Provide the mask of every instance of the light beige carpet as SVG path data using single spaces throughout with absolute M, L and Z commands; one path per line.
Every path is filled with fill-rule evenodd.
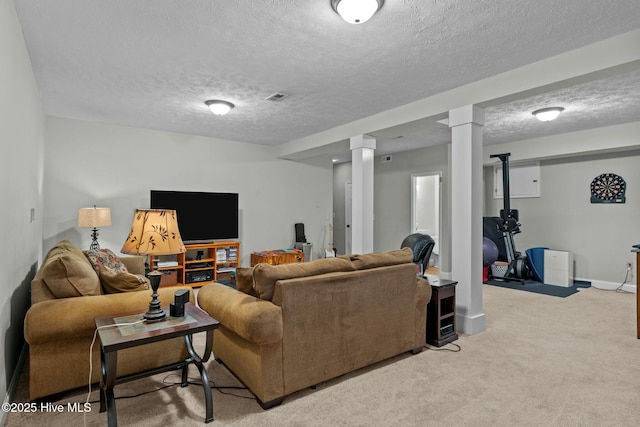
M 473 336 L 462 335 L 457 342 L 463 350 L 459 352 L 427 350 L 415 356 L 407 354 L 297 393 L 286 399 L 282 405 L 264 412 L 254 400 L 213 392 L 215 426 L 579 426 L 640 426 L 640 340 L 636 339 L 635 322 L 635 295 L 587 288 L 565 299 L 490 286 L 484 286 L 484 308 L 487 318 L 487 331 Z M 204 426 L 204 401 L 202 388 L 191 384 L 188 388 L 172 387 L 131 399 L 117 399 L 119 426 Z M 83 424 L 83 414 L 38 412 L 31 414 L 8 414 L 6 426 L 79 426 Z M 117 397 L 160 388 L 164 380 L 178 382 L 180 377 L 161 374 L 115 387 Z M 215 385 L 239 385 L 232 375 L 215 361 L 209 361 L 208 372 Z M 86 417 L 87 426 L 107 426 L 107 413 L 98 413 L 99 405 L 95 402 Z M 24 373 L 14 401 L 27 402 L 27 384 Z M 75 391 L 56 403 L 83 402 L 86 395 Z M 251 396 L 248 391 L 229 391 L 239 395 Z M 193 368 L 191 377 L 197 377 L 197 371 Z M 95 391 L 91 400 L 98 400 Z

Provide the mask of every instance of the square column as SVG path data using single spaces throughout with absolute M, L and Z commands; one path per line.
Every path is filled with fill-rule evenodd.
M 374 196 L 374 154 L 376 146 L 376 139 L 364 134 L 350 138 L 350 147 L 352 154 L 352 219 L 351 223 L 352 241 L 352 253 L 361 254 L 373 252 L 373 240 L 374 228 L 373 224 Z
M 452 279 L 458 281 L 456 292 L 456 324 L 459 331 L 469 334 L 479 333 L 486 329 L 485 316 L 482 303 L 482 256 L 483 176 L 483 143 L 484 109 L 473 105 L 469 105 L 449 111 L 449 124 L 452 133 L 451 168 L 452 192 L 451 196 L 452 210 L 452 263 Z

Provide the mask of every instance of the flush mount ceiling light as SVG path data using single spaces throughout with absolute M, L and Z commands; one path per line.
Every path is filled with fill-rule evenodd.
M 204 102 L 208 106 L 212 113 L 218 116 L 222 116 L 226 114 L 233 108 L 234 108 L 234 104 L 226 101 L 220 100 L 208 100 Z
M 559 115 L 564 109 L 563 107 L 548 107 L 550 108 L 545 108 L 533 111 L 532 113 L 538 120 L 543 121 L 550 121 L 556 119 Z
M 331 0 L 331 7 L 347 22 L 353 24 L 360 24 L 368 21 L 382 6 L 385 0 Z

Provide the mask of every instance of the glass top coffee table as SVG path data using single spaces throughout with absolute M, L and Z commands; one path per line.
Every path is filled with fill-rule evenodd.
M 206 408 L 205 423 L 213 421 L 213 412 L 212 393 L 206 368 L 202 365 L 210 358 L 213 341 L 213 331 L 218 328 L 219 322 L 191 303 L 186 303 L 184 317 L 172 317 L 168 315 L 164 320 L 152 323 L 140 322 L 145 311 L 114 316 L 96 317 L 95 321 L 101 343 L 101 358 L 102 378 L 100 386 L 100 412 L 107 411 L 109 427 L 117 427 L 117 418 L 115 400 L 113 388 L 117 384 L 171 370 L 182 368 L 182 387 L 186 387 L 188 383 L 187 375 L 189 364 L 195 364 L 200 373 L 205 395 Z M 122 377 L 117 377 L 117 352 L 121 350 L 177 337 L 183 337 L 189 357 L 183 361 L 135 374 Z M 193 347 L 192 334 L 206 331 L 206 346 L 202 356 L 197 355 Z

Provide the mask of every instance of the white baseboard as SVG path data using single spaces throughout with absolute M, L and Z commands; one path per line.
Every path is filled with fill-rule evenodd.
M 28 345 L 25 343 L 22 348 L 18 361 L 13 373 L 5 396 L 3 401 L 3 405 L 11 403 L 11 401 L 16 392 L 21 375 L 24 368 L 25 363 L 27 354 Z M 0 426 L 4 426 L 6 423 L 7 412 L 3 410 L 0 414 Z
M 486 330 L 486 317 L 484 313 L 481 313 L 474 316 L 470 316 L 456 312 L 455 316 L 455 320 L 456 330 L 463 333 L 471 335 L 476 334 L 482 332 Z
M 614 290 L 618 289 L 621 285 L 621 283 L 605 281 L 596 280 L 579 278 L 575 278 L 575 280 L 590 282 L 593 287 L 597 289 L 608 290 Z M 637 286 L 632 283 L 625 283 L 620 289 L 631 293 L 637 293 Z

